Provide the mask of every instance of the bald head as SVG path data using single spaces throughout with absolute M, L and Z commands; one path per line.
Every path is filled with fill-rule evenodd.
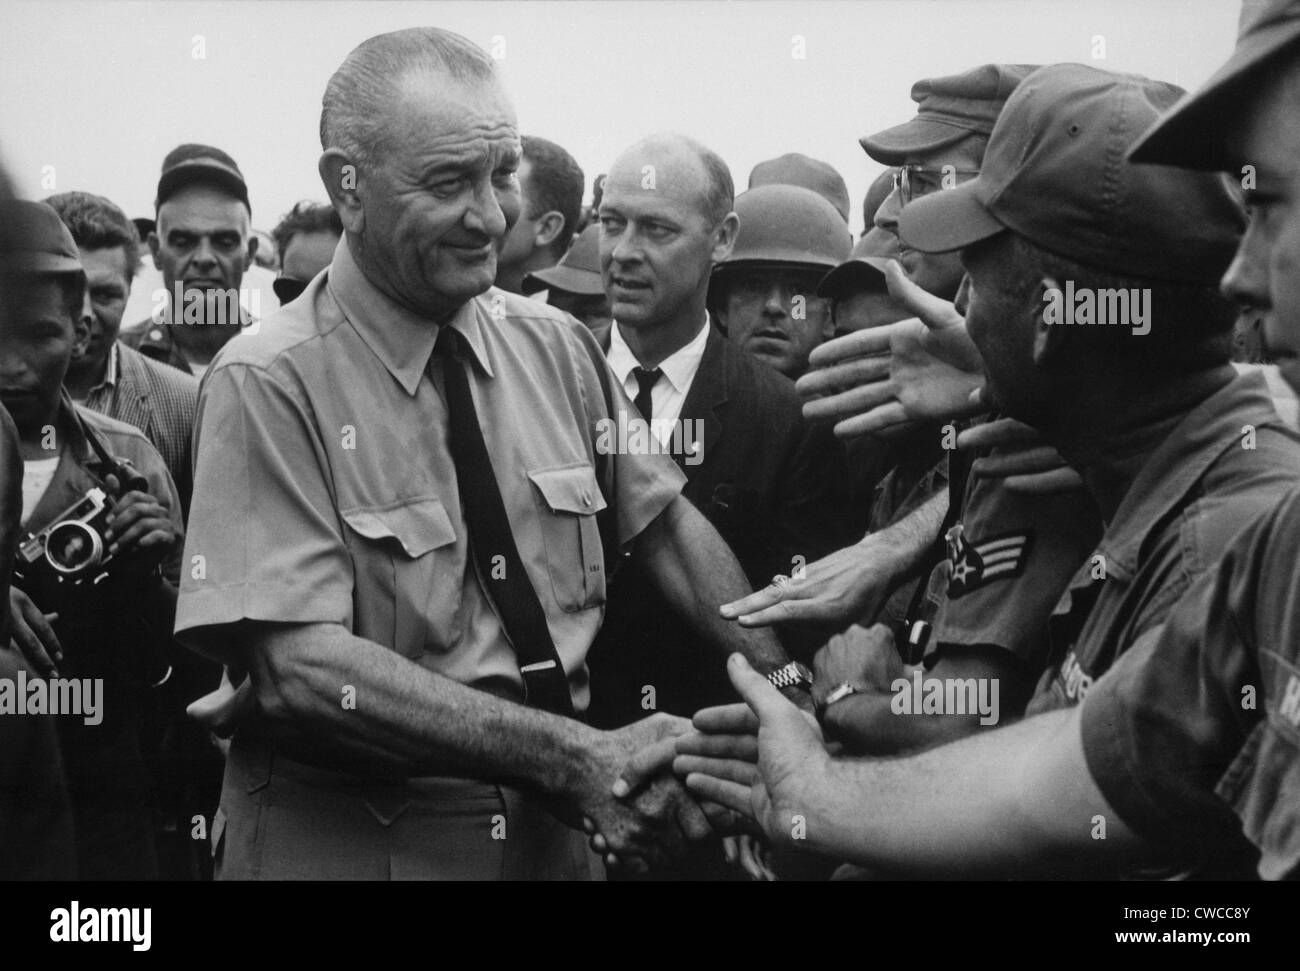
M 733 184 L 726 164 L 713 152 L 687 136 L 666 134 L 645 138 L 618 156 L 606 179 L 600 209 L 600 257 L 603 282 L 621 332 L 638 332 L 631 340 L 652 341 L 647 335 L 654 333 L 655 349 L 645 343 L 633 349 L 645 367 L 652 365 L 696 336 L 704 319 L 708 282 L 713 266 L 728 257 L 734 244 L 739 219 L 732 210 Z
M 675 133 L 660 133 L 646 137 L 622 153 L 611 168 L 606 180 L 605 191 L 616 181 L 624 190 L 665 193 L 692 206 L 709 227 L 717 226 L 731 210 L 734 202 L 734 184 L 726 163 L 712 150 L 690 137 Z

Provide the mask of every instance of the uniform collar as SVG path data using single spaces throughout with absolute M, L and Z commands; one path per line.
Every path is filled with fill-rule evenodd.
M 1129 579 L 1136 573 L 1140 550 L 1153 532 L 1164 525 L 1169 513 L 1180 505 L 1214 462 L 1229 448 L 1240 446 L 1243 425 L 1280 424 L 1263 375 L 1255 372 L 1239 375 L 1191 411 L 1174 429 L 1167 439 L 1154 451 L 1129 488 L 1098 546 L 1106 560 L 1108 570 Z
M 439 325 L 396 303 L 372 284 L 361 271 L 352 255 L 345 234 L 336 248 L 327 283 L 330 292 L 362 339 L 409 395 L 415 395 L 426 369 L 439 333 Z M 485 313 L 476 298 L 466 302 L 444 326 L 452 326 L 463 339 L 462 346 L 468 348 L 475 363 L 491 378 L 493 373 L 483 337 L 481 315 Z

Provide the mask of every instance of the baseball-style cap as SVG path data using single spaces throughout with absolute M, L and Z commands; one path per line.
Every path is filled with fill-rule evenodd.
M 964 248 L 1007 229 L 1061 257 L 1128 276 L 1175 283 L 1203 284 L 1218 280 L 1232 259 L 1245 224 L 1244 208 L 1225 180 L 1217 175 L 1167 167 L 1131 165 L 1124 156 L 1131 143 L 1184 93 L 1177 86 L 1131 74 L 1118 74 L 1078 64 L 1045 66 L 1025 80 L 1008 101 L 990 139 L 978 178 L 916 200 L 901 210 L 898 228 L 904 244 L 923 252 L 945 252 Z
M 877 227 L 865 233 L 853 248 L 850 258 L 826 274 L 818 284 L 817 296 L 839 299 L 850 293 L 869 289 L 882 290 L 887 289 L 885 270 L 889 262 L 896 260 L 900 251 L 898 239 L 894 234 Z
M 196 183 L 214 185 L 222 188 L 240 201 L 251 211 L 246 183 L 238 166 L 228 154 L 211 146 L 190 143 L 181 145 L 169 152 L 164 160 L 155 200 L 155 211 L 173 194 L 182 187 Z
M 522 290 L 526 295 L 547 288 L 553 288 L 577 294 L 595 296 L 604 293 L 599 264 L 599 224 L 593 223 L 585 228 L 577 237 L 557 265 L 527 274 L 522 281 Z
M 59 273 L 84 272 L 77 247 L 69 230 L 52 207 L 44 203 L 21 200 L 6 200 L 0 204 L 0 269 L 28 273 Z
M 1228 61 L 1197 91 L 1181 101 L 1135 144 L 1130 153 L 1131 161 L 1212 170 L 1231 170 L 1240 160 L 1229 157 L 1225 137 L 1240 116 L 1240 106 L 1248 101 L 1251 90 L 1265 73 L 1287 58 L 1300 58 L 1300 0 L 1267 0 L 1263 3 L 1246 1 L 1242 9 L 1238 43 Z
M 799 153 L 788 153 L 782 156 L 758 163 L 750 173 L 748 185 L 750 189 L 763 185 L 780 184 L 799 186 L 815 192 L 831 203 L 847 223 L 850 210 L 850 201 L 846 183 L 838 172 L 830 164 Z
M 861 146 L 873 160 L 891 166 L 905 164 L 909 157 L 952 145 L 973 134 L 990 135 L 1006 100 L 1022 80 L 1037 69 L 1038 65 L 987 64 L 956 75 L 920 80 L 912 87 L 911 96 L 918 105 L 917 115 L 910 121 L 860 139 Z

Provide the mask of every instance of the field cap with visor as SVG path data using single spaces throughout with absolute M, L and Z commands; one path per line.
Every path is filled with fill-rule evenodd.
M 877 227 L 864 234 L 854 247 L 848 260 L 831 270 L 820 282 L 817 289 L 817 296 L 839 300 L 848 294 L 866 290 L 887 291 L 885 269 L 891 261 L 897 260 L 900 250 L 898 238 L 892 233 Z
M 550 288 L 585 296 L 598 296 L 604 293 L 599 263 L 599 223 L 592 223 L 577 236 L 569 249 L 555 266 L 529 273 L 523 279 L 521 289 L 525 295 Z
M 251 211 L 247 186 L 238 165 L 228 154 L 212 146 L 191 143 L 181 145 L 169 152 L 164 160 L 155 200 L 155 213 L 168 198 L 181 188 L 194 184 L 206 184 L 220 187 L 244 204 Z
M 911 158 L 955 144 L 974 134 L 989 136 L 1007 99 L 1021 81 L 1035 70 L 1039 65 L 988 64 L 954 75 L 922 80 L 912 85 L 911 98 L 919 104 L 916 116 L 907 122 L 860 139 L 860 144 L 869 157 L 883 164 L 893 166 L 906 164 Z
M 1232 157 L 1225 142 L 1240 119 L 1240 107 L 1250 96 L 1263 76 L 1288 58 L 1300 57 L 1300 0 L 1270 0 L 1264 3 L 1243 4 L 1238 42 L 1227 62 L 1196 92 L 1184 98 L 1132 147 L 1129 158 L 1136 163 L 1154 163 L 1209 170 L 1232 170 L 1242 161 Z
M 1222 176 L 1165 167 L 1132 165 L 1124 159 L 1129 146 L 1184 92 L 1177 86 L 1135 75 L 1111 73 L 1076 63 L 1044 67 L 1026 79 L 1009 99 L 990 139 L 978 178 L 918 200 L 901 210 L 899 232 L 905 244 L 925 253 L 960 250 L 1007 229 L 1050 252 L 1082 264 L 1126 276 L 1178 284 L 1213 285 L 1232 260 L 1245 220 L 1243 205 Z

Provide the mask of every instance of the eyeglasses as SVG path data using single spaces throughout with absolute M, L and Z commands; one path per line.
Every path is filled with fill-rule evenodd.
M 978 170 L 958 170 L 949 165 L 938 168 L 925 168 L 918 165 L 904 165 L 895 170 L 893 177 L 893 186 L 900 194 L 900 204 L 905 206 L 913 200 L 943 189 L 949 188 L 980 175 Z

